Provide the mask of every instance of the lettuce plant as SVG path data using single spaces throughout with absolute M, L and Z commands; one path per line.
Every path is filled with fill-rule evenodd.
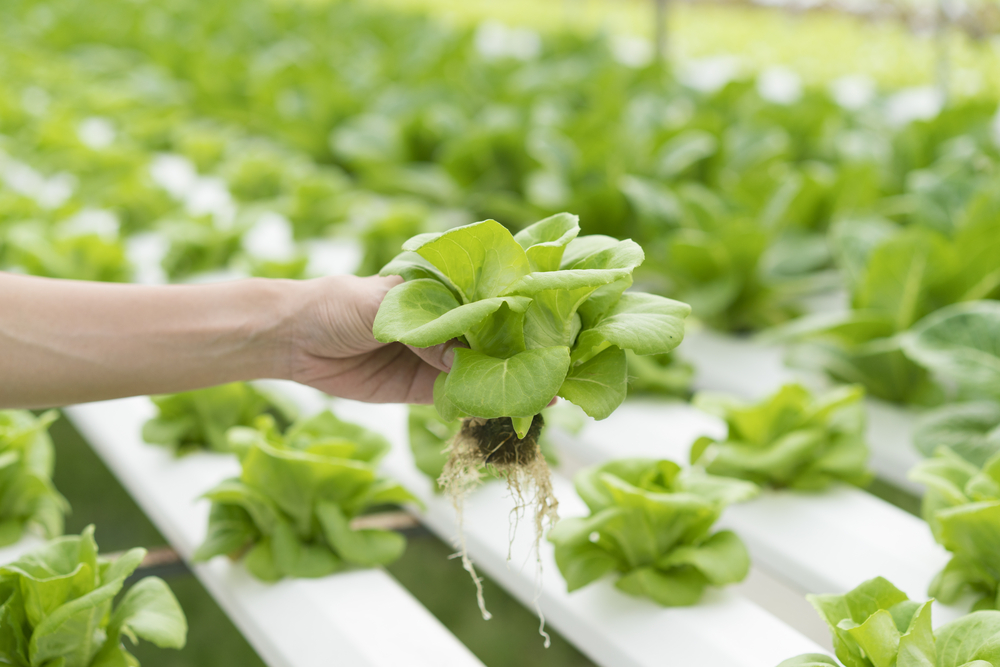
M 684 317 L 691 311 L 686 304 L 647 294 L 624 291 L 632 284 L 631 271 L 644 260 L 639 245 L 602 236 L 578 237 L 579 228 L 576 216 L 561 214 L 540 221 L 514 236 L 492 219 L 440 233 L 420 234 L 403 245 L 404 252 L 382 270 L 382 275 L 399 274 L 407 280 L 388 293 L 375 319 L 374 336 L 380 341 L 427 347 L 457 338 L 469 346 L 456 349 L 453 369 L 439 377 L 434 400 L 443 417 L 512 418 L 518 435 L 524 437 L 533 417 L 557 395 L 572 401 L 597 420 L 607 417 L 624 400 L 627 384 L 625 349 L 648 355 L 669 352 L 681 342 Z
M 151 398 L 158 410 L 158 415 L 144 423 L 142 430 L 143 439 L 149 443 L 165 446 L 179 454 L 206 449 L 218 452 L 230 452 L 226 432 L 234 426 L 250 426 L 259 415 L 269 413 L 286 422 L 294 415 L 294 408 L 288 406 L 275 395 L 267 394 L 246 383 L 232 383 L 224 385 L 170 395 L 156 396 Z
M 908 356 L 957 387 L 959 401 L 934 409 L 921 418 L 915 436 L 915 444 L 927 456 L 941 446 L 947 446 L 976 466 L 981 466 L 1000 450 L 1000 301 L 978 301 L 944 308 L 922 320 L 903 338 L 903 348 Z
M 68 504 L 51 482 L 55 456 L 52 442 L 47 432 L 48 426 L 59 417 L 55 411 L 49 411 L 36 418 L 29 410 L 0 411 L 0 547 L 14 543 L 20 539 L 26 526 L 36 526 L 49 538 L 63 534 L 63 514 L 68 510 Z
M 869 453 L 864 437 L 863 389 L 856 386 L 839 387 L 817 398 L 801 385 L 790 384 L 756 405 L 747 405 L 731 397 L 702 393 L 693 399 L 696 406 L 726 420 L 729 434 L 723 441 L 704 436 L 693 443 L 690 462 L 702 465 L 710 473 L 744 479 L 775 488 L 822 489 L 837 480 L 864 486 L 872 477 L 865 464 Z
M 588 517 L 563 519 L 549 531 L 548 538 L 555 546 L 555 559 L 570 592 L 612 573 L 617 574 L 616 586 L 626 593 L 648 597 L 665 606 L 689 605 L 697 602 L 708 585 L 720 586 L 742 581 L 749 571 L 749 557 L 741 540 L 731 531 L 711 532 L 712 525 L 727 504 L 744 500 L 757 494 L 757 486 L 747 482 L 709 475 L 697 469 L 684 469 L 669 460 L 624 459 L 582 470 L 575 478 L 576 490 L 592 512 Z
M 557 395 L 569 400 L 595 419 L 607 418 L 625 398 L 627 389 L 626 349 L 643 355 L 669 352 L 680 343 L 689 306 L 660 296 L 625 291 L 632 283 L 632 272 L 645 258 L 638 244 L 598 235 L 579 237 L 578 217 L 561 212 L 527 227 L 514 236 L 496 221 L 487 220 L 440 233 L 426 233 L 411 238 L 381 273 L 402 276 L 405 281 L 388 292 L 376 316 L 372 332 L 378 341 L 426 347 L 457 339 L 465 345 L 455 349 L 451 372 L 439 374 L 434 389 L 434 404 L 445 422 L 463 418 L 461 431 L 452 441 L 440 483 L 460 508 L 463 495 L 479 482 L 484 464 L 505 479 L 518 503 L 516 513 L 532 503 L 537 546 L 546 518 L 551 526 L 557 519 L 557 501 L 552 492 L 550 470 L 537 444 L 545 419 L 539 414 Z M 463 546 L 463 563 L 478 582 Z
M 842 224 L 833 230 L 841 267 L 851 293 L 851 310 L 840 313 L 820 313 L 792 323 L 781 331 L 782 337 L 803 342 L 791 356 L 794 364 L 820 368 L 839 381 L 863 384 L 872 396 L 895 402 L 932 403 L 939 397 L 919 359 L 901 349 L 905 333 L 924 317 L 949 304 L 1000 296 L 1000 276 L 996 272 L 996 256 L 1000 234 L 1000 223 L 993 219 L 959 229 L 951 238 L 924 228 L 896 229 L 893 225 L 865 220 Z
M 945 447 L 941 447 L 934 456 L 923 461 L 911 470 L 910 478 L 927 486 L 922 503 L 922 512 L 936 540 L 952 553 L 953 557 L 931 583 L 928 593 L 946 604 L 955 603 L 963 593 L 970 589 L 983 596 L 974 604 L 973 609 L 1000 609 L 1000 552 L 997 548 L 996 536 L 1000 533 L 1000 452 L 989 459 L 980 469 Z
M 806 596 L 829 626 L 838 661 L 824 654 L 805 654 L 782 662 L 778 667 L 955 667 L 1000 667 L 1000 612 L 992 611 L 975 612 L 948 623 L 934 631 L 931 622 L 931 601 L 920 603 L 913 601 L 884 578 L 879 577 L 865 582 L 844 595 L 812 595 Z
M 122 637 L 128 637 L 134 645 L 141 638 L 161 648 L 182 649 L 186 642 L 187 623 L 179 604 L 166 583 L 157 577 L 146 577 L 134 584 L 116 605 L 113 601 L 147 553 L 143 548 L 132 549 L 113 561 L 99 556 L 92 525 L 80 535 L 58 538 L 13 562 L 0 567 L 0 663 L 21 667 L 105 667 L 138 666 L 139 662 L 124 646 Z
M 233 427 L 228 434 L 232 449 L 241 455 L 242 471 L 240 477 L 226 480 L 204 495 L 212 502 L 206 541 L 196 551 L 194 561 L 204 561 L 219 555 L 245 559 L 246 568 L 257 578 L 270 582 L 286 577 L 320 577 L 352 565 L 365 566 L 385 564 L 398 558 L 405 548 L 405 538 L 392 531 L 351 528 L 351 520 L 369 508 L 392 503 L 418 502 L 413 496 L 396 482 L 377 475 L 376 462 L 390 449 L 386 439 L 357 425 L 341 421 L 330 412 L 325 412 L 295 423 L 282 435 L 269 415 L 258 416 L 253 427 Z

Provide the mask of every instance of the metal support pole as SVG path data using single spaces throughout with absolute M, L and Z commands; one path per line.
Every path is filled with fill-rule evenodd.
M 657 59 L 664 61 L 669 60 L 667 52 L 668 45 L 667 38 L 667 0 L 653 0 L 654 10 L 654 25 L 655 35 L 654 40 Z

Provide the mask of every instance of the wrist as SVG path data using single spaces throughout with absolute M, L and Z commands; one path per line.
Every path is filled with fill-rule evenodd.
M 243 373 L 247 379 L 292 379 L 299 323 L 302 315 L 307 309 L 310 299 L 308 281 L 269 279 L 250 279 L 241 283 L 247 291 L 246 305 L 248 314 L 246 330 L 238 332 L 245 342 L 243 353 Z

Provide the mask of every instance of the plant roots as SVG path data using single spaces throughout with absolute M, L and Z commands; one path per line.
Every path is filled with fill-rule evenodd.
M 544 533 L 544 524 L 547 519 L 550 527 L 558 521 L 558 502 L 553 494 L 550 469 L 539 448 L 538 439 L 545 420 L 539 414 L 534 417 L 525 438 L 518 438 L 510 418 L 483 419 L 479 418 L 465 418 L 460 431 L 448 446 L 449 458 L 437 483 L 451 499 L 456 509 L 459 533 L 458 545 L 463 566 L 470 574 L 477 587 L 477 598 L 484 620 L 491 617 L 485 606 L 481 582 L 467 553 L 462 525 L 462 513 L 464 498 L 481 480 L 484 467 L 505 481 L 515 501 L 512 512 L 514 529 L 520 517 L 530 510 L 533 515 L 535 531 L 534 551 L 540 569 L 539 546 Z

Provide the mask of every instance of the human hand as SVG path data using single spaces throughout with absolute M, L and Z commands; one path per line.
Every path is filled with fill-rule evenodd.
M 287 335 L 291 341 L 289 378 L 336 396 L 370 402 L 432 403 L 433 383 L 440 371 L 450 371 L 456 341 L 428 348 L 412 348 L 399 343 L 383 344 L 374 339 L 372 328 L 377 311 L 386 293 L 403 280 L 397 276 L 360 278 L 353 276 L 333 276 L 297 283 L 298 298 L 294 300 L 287 322 Z

